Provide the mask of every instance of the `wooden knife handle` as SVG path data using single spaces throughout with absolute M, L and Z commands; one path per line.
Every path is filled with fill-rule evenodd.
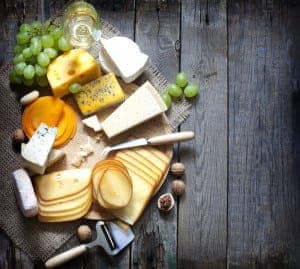
M 83 244 L 83 245 L 78 246 L 71 249 L 55 256 L 49 259 L 45 262 L 45 267 L 47 268 L 51 268 L 56 267 L 63 264 L 68 261 L 82 254 L 87 250 L 87 246 Z
M 190 140 L 194 138 L 194 132 L 190 131 L 185 131 L 183 132 L 172 133 L 168 134 L 154 137 L 148 139 L 148 143 L 152 145 L 160 145 L 169 144 L 177 142 L 185 141 Z

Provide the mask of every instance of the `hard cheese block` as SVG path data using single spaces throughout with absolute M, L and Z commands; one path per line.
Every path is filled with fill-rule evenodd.
M 47 201 L 61 198 L 73 195 L 81 191 L 88 186 L 91 182 L 91 169 L 87 168 L 81 169 L 73 169 L 56 172 L 51 173 L 41 176 L 35 177 L 35 182 L 36 190 L 38 194 L 42 199 Z
M 112 210 L 109 212 L 119 219 L 131 225 L 132 225 L 136 222 L 143 212 L 146 206 L 159 185 L 161 181 L 169 166 L 169 159 L 167 163 L 166 163 L 151 152 L 152 148 L 156 152 L 161 155 L 166 159 L 167 157 L 164 153 L 157 149 L 147 146 L 147 147 L 123 150 L 119 151 L 115 154 L 114 159 L 118 160 L 124 164 L 128 171 L 132 181 L 133 188 L 133 192 L 131 200 L 128 205 L 124 208 L 116 210 Z M 154 182 L 152 177 L 146 173 L 155 166 L 155 170 L 160 172 L 156 176 Z M 147 152 L 147 160 L 138 157 L 135 155 L 140 155 L 135 151 L 140 149 Z M 129 158 L 125 157 L 127 156 L 132 156 Z M 124 159 L 120 158 L 121 155 Z
M 61 55 L 51 62 L 48 67 L 47 72 L 47 77 L 53 92 L 53 96 L 60 97 L 69 94 L 69 86 L 74 83 L 84 84 L 89 82 L 99 77 L 101 73 L 99 65 L 95 59 L 84 49 L 73 49 Z
M 140 87 L 129 97 L 109 116 L 101 123 L 102 128 L 108 137 L 113 137 L 123 132 L 148 120 L 162 113 L 167 110 L 167 108 L 164 102 L 161 98 L 159 94 L 151 84 L 147 81 Z
M 21 150 L 21 154 L 23 158 L 23 162 L 25 167 L 30 167 L 30 169 L 38 174 L 43 174 L 47 166 L 47 162 L 49 154 L 56 138 L 57 128 L 49 128 L 46 124 L 41 124 L 29 141 L 28 144 L 22 146 Z
M 111 71 L 116 71 L 122 78 L 127 84 L 133 81 L 144 71 L 149 58 L 146 54 L 142 53 L 138 45 L 133 41 L 126 37 L 116 36 L 109 39 L 101 39 L 101 43 L 104 46 L 100 49 L 105 51 L 101 53 L 99 58 L 103 60 L 99 63 L 104 62 L 104 67 L 107 69 L 111 68 Z
M 93 113 L 97 111 L 120 102 L 124 100 L 125 95 L 114 74 L 110 72 L 109 74 L 102 76 L 99 78 L 86 84 L 82 88 L 84 90 L 74 95 L 74 96 L 81 111 L 83 115 L 88 115 Z

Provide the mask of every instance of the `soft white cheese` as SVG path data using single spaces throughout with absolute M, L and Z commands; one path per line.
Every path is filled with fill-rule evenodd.
M 159 94 L 151 84 L 147 81 L 140 87 L 129 97 L 109 116 L 101 123 L 102 128 L 108 137 L 112 137 L 117 135 L 152 118 L 162 113 L 168 109 Z
M 109 39 L 100 39 L 103 47 L 104 52 L 101 51 L 101 56 L 105 63 L 104 66 L 105 68 L 115 70 L 117 75 L 118 73 L 127 84 L 133 81 L 139 76 L 140 76 L 145 69 L 149 58 L 146 54 L 142 53 L 139 46 L 135 42 L 128 38 L 120 36 L 116 36 Z
M 21 155 L 24 160 L 23 165 L 28 168 L 32 170 L 38 174 L 43 174 L 47 166 L 47 162 L 49 154 L 54 143 L 57 131 L 57 128 L 51 128 L 46 125 L 42 123 L 27 144 L 21 148 Z
M 29 176 L 24 169 L 18 169 L 12 173 L 16 190 L 16 195 L 18 204 L 22 212 L 25 217 L 32 217 L 38 214 L 38 204 L 36 196 L 34 192 L 34 191 L 31 180 Z
M 92 115 L 94 116 L 91 116 L 82 120 L 82 123 L 88 127 L 93 129 L 96 132 L 100 131 L 102 128 L 98 119 L 96 115 Z

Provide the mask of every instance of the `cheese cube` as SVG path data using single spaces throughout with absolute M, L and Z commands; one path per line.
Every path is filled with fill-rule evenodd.
M 101 49 L 105 51 L 99 53 L 100 62 L 104 68 L 109 69 L 113 71 L 116 69 L 117 72 L 127 84 L 135 80 L 145 69 L 149 58 L 146 54 L 142 53 L 139 47 L 135 42 L 130 39 L 126 37 L 116 36 L 109 39 L 100 39 L 103 46 Z
M 119 134 L 148 120 L 162 113 L 167 110 L 167 108 L 164 102 L 158 93 L 152 85 L 147 81 L 140 87 L 123 103 L 109 116 L 101 123 L 102 128 L 108 137 L 110 138 Z
M 47 77 L 53 92 L 53 96 L 60 97 L 69 94 L 69 88 L 71 84 L 75 83 L 84 84 L 89 82 L 97 78 L 101 75 L 100 67 L 96 60 L 84 49 L 73 49 L 61 55 L 51 62 L 47 70 Z
M 108 74 L 103 76 L 83 86 L 83 91 L 80 92 L 74 95 L 78 105 L 83 115 L 88 115 L 102 109 L 120 102 L 124 100 L 125 95 L 116 78 L 112 72 Z
M 42 123 L 26 145 L 21 147 L 21 155 L 24 160 L 23 162 L 25 167 L 28 167 L 35 172 L 39 174 L 43 174 L 47 166 L 47 162 L 49 154 L 54 143 L 57 131 L 57 127 L 50 128 L 45 124 Z
M 29 176 L 24 169 L 18 169 L 12 173 L 16 190 L 16 195 L 18 204 L 22 212 L 25 217 L 32 217 L 38 214 L 38 207 L 37 198 L 34 192 L 33 186 L 31 180 Z

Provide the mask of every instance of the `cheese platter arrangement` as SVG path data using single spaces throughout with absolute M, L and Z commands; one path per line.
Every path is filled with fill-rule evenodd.
M 18 205 L 24 217 L 37 218 L 40 223 L 61 223 L 84 219 L 97 220 L 96 228 L 98 236 L 96 242 L 80 246 L 46 262 L 46 267 L 54 267 L 82 253 L 96 244 L 102 246 L 109 255 L 115 255 L 130 243 L 134 238 L 130 226 L 134 225 L 165 181 L 170 169 L 177 176 L 183 175 L 184 167 L 179 163 L 171 164 L 173 153 L 172 144 L 193 139 L 195 134 L 191 131 L 173 132 L 165 113 L 170 107 L 173 100 L 183 95 L 187 98 L 192 98 L 198 94 L 198 86 L 188 84 L 187 77 L 183 72 L 176 76 L 175 83 L 168 85 L 165 92 L 159 93 L 150 81 L 137 82 L 147 67 L 149 58 L 135 42 L 125 37 L 120 36 L 109 38 L 102 37 L 98 14 L 91 4 L 78 0 L 66 9 L 63 24 L 58 24 L 53 21 L 26 23 L 22 23 L 16 38 L 17 44 L 14 49 L 13 67 L 9 76 L 11 84 L 24 85 L 33 89 L 21 98 L 22 112 L 22 123 L 13 136 L 13 141 L 20 145 L 21 167 L 12 172 Z M 171 210 L 174 199 L 172 194 L 168 193 L 158 199 L 158 208 L 164 211 Z M 173 195 L 181 195 L 184 190 L 181 180 L 172 183 Z M 96 58 L 88 50 L 94 42 L 99 42 L 100 48 Z

